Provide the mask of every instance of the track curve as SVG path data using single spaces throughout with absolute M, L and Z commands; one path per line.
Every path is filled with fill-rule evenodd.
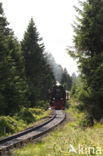
M 63 110 L 55 110 L 55 112 L 51 118 L 49 120 L 42 124 L 36 127 L 29 128 L 29 129 L 14 135 L 5 138 L 0 140 L 0 153 L 1 153 L 10 149 L 18 146 L 21 145 L 26 142 L 37 138 L 41 136 L 49 131 L 62 122 L 65 118 L 65 114 Z

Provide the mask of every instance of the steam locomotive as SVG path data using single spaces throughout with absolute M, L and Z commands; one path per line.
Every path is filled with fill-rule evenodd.
M 66 92 L 62 86 L 60 85 L 55 85 L 49 92 L 50 107 L 53 109 L 65 109 L 66 103 Z

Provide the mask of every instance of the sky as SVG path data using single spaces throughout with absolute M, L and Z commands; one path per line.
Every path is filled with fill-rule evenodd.
M 25 32 L 29 23 L 31 18 L 33 18 L 38 31 L 43 40 L 44 45 L 45 43 L 46 51 L 52 53 L 57 63 L 62 65 L 62 67 L 67 69 L 69 74 L 72 75 L 73 72 L 78 73 L 77 70 L 77 66 L 76 61 L 71 58 L 67 53 L 66 47 L 73 46 L 73 34 L 74 34 L 72 26 L 75 20 L 75 16 L 76 14 L 75 10 L 73 6 L 78 6 L 78 0 L 0 0 L 3 3 L 3 7 L 5 15 L 6 16 L 9 23 L 9 27 L 13 30 L 15 35 L 18 39 L 20 42 L 23 38 L 24 32 Z

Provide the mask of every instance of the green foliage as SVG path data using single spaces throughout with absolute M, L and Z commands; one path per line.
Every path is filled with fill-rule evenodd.
M 30 143 L 29 143 L 22 148 L 15 151 L 14 151 L 13 155 L 16 156 L 25 156 L 23 155 L 38 156 L 75 156 L 80 155 L 80 156 L 84 155 L 88 155 L 92 156 L 92 155 L 96 156 L 98 155 L 102 155 L 103 151 L 101 151 L 101 154 L 96 154 L 96 151 L 100 146 L 102 150 L 103 145 L 103 141 L 101 138 L 103 134 L 103 125 L 99 124 L 96 124 L 92 127 L 88 127 L 84 129 L 80 124 L 83 119 L 85 114 L 79 111 L 73 106 L 77 104 L 72 103 L 73 105 L 68 109 L 70 110 L 66 110 L 67 116 L 67 120 L 68 118 L 69 122 L 65 122 L 67 123 L 60 126 L 54 131 L 52 132 L 46 137 L 42 140 L 34 144 Z M 69 152 L 71 148 L 70 149 L 70 144 L 76 149 L 77 153 L 71 152 Z M 94 155 L 92 151 L 92 149 L 90 153 L 89 154 L 88 149 L 90 147 L 94 147 L 95 151 Z M 82 149 L 81 152 L 82 150 L 84 151 L 79 153 L 79 149 Z M 82 147 L 80 148 L 79 148 L 79 144 Z M 84 121 L 84 124 L 86 124 L 86 121 Z M 85 152 L 87 151 L 88 153 Z
M 40 108 L 29 108 L 29 111 L 34 114 L 39 115 L 43 113 L 45 111 Z
M 30 112 L 32 111 L 28 111 L 30 110 L 25 108 L 21 110 L 20 115 L 23 120 L 28 124 L 34 122 L 35 120 L 35 119 L 32 113 Z
M 62 76 L 61 83 L 65 89 L 70 91 L 72 85 L 72 81 L 71 78 L 66 69 L 64 69 Z
M 28 102 L 28 106 L 29 105 L 29 101 L 27 96 L 26 95 L 28 91 L 28 86 L 24 75 L 23 56 L 21 51 L 20 46 L 17 40 L 14 36 L 13 32 L 8 28 L 8 24 L 4 15 L 2 7 L 2 4 L 0 3 L 0 43 L 0 83 L 0 116 L 1 114 L 5 115 L 12 114 L 20 109 L 22 105 L 26 106 Z
M 85 113 L 82 117 L 79 124 L 81 126 L 79 127 L 86 128 L 92 126 L 93 126 L 94 122 L 93 124 L 93 120 L 92 117 L 88 115 L 88 112 L 87 114 Z
M 0 137 L 7 136 L 11 134 L 16 133 L 35 124 L 35 122 L 43 118 L 44 117 L 45 117 L 51 112 L 49 111 L 45 111 L 42 107 L 41 109 L 39 108 L 28 108 L 28 109 L 24 107 L 18 112 L 14 114 L 16 115 L 12 116 L 0 116 Z
M 11 133 L 15 132 L 16 124 L 15 125 L 15 120 L 9 116 L 5 117 L 6 116 L 1 116 L 0 119 L 0 136 L 3 135 L 5 135 L 7 133 Z
M 70 97 L 74 99 L 78 99 L 78 97 L 80 93 L 82 84 L 81 83 L 80 77 L 78 76 L 77 78 L 74 72 L 72 75 L 72 87 L 70 91 Z
M 43 100 L 44 97 L 44 100 L 47 100 L 47 91 L 50 86 L 48 85 L 52 84 L 53 75 L 50 68 L 46 62 L 46 61 L 44 53 L 44 44 L 42 43 L 38 33 L 35 25 L 33 20 L 32 18 L 28 26 L 27 30 L 24 35 L 24 39 L 22 40 L 21 45 L 22 48 L 25 61 L 25 72 L 26 76 L 31 92 L 30 98 L 31 104 L 32 107 L 37 106 L 38 100 L 39 99 Z
M 49 105 L 48 101 L 40 100 L 39 100 L 37 104 L 38 108 L 41 108 L 46 109 L 50 106 Z
M 76 83 L 72 83 L 72 88 L 71 89 L 70 96 L 72 97 L 76 95 L 76 90 L 77 86 L 76 88 Z
M 21 110 L 22 107 L 37 107 L 37 105 L 42 106 L 46 104 L 47 102 L 41 104 L 37 101 L 43 100 L 47 101 L 47 93 L 54 80 L 54 78 L 51 70 L 49 65 L 47 63 L 44 54 L 44 46 L 41 42 L 41 38 L 39 38 L 39 33 L 38 33 L 35 25 L 32 18 L 25 33 L 23 41 L 20 44 L 18 41 L 14 36 L 14 34 L 11 29 L 8 28 L 8 23 L 4 15 L 3 9 L 2 7 L 2 3 L 0 3 L 0 115 L 13 115 Z
M 103 110 L 103 20 L 102 16 L 103 12 L 103 1 L 101 0 L 100 1 L 96 0 L 92 1 L 93 0 L 88 0 L 86 1 L 81 3 L 83 8 L 82 10 L 76 8 L 76 10 L 79 14 L 79 17 L 77 17 L 78 24 L 77 22 L 74 26 L 74 29 L 75 32 L 74 41 L 76 49 L 77 50 L 73 53 L 72 57 L 77 57 L 78 59 L 79 68 L 81 73 L 81 82 L 80 87 L 77 87 L 75 95 L 81 102 L 83 107 L 82 108 L 88 112 L 89 116 L 92 116 L 92 121 L 95 117 L 96 120 L 100 120 L 102 118 Z
M 74 37 L 75 47 L 77 47 L 77 54 L 79 54 L 89 56 L 93 56 L 94 54 L 98 54 L 102 52 L 103 46 L 103 21 L 102 17 L 103 9 L 103 1 L 101 0 L 98 2 L 97 0 L 91 1 L 87 0 L 86 2 L 82 2 L 83 9 L 82 10 L 76 9 L 80 16 L 78 17 L 77 18 L 78 24 L 74 25 L 74 30 L 76 35 Z

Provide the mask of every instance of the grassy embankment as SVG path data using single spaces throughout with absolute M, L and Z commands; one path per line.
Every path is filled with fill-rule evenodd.
M 45 109 L 43 108 L 22 108 L 20 112 L 15 114 L 15 116 L 0 116 L 0 138 L 6 136 L 10 135 L 14 133 L 16 133 L 35 124 L 36 122 L 37 121 L 48 115 L 51 112 L 49 111 L 45 111 Z
M 48 136 L 37 143 L 35 144 L 29 143 L 22 148 L 15 151 L 13 155 L 14 156 L 73 156 L 78 155 L 87 156 L 94 155 L 99 156 L 101 153 L 101 156 L 103 156 L 103 125 L 102 125 L 99 123 L 94 123 L 96 124 L 92 127 L 84 127 L 84 125 L 86 125 L 85 120 L 84 118 L 85 114 L 80 112 L 76 108 L 74 103 L 67 111 L 66 110 L 68 117 L 67 116 L 67 121 L 65 124 L 61 125 L 55 130 L 49 133 Z M 71 148 L 73 150 L 71 146 L 70 148 L 71 144 L 75 149 L 77 151 L 73 152 L 70 152 Z M 80 145 L 80 150 L 79 148 Z

